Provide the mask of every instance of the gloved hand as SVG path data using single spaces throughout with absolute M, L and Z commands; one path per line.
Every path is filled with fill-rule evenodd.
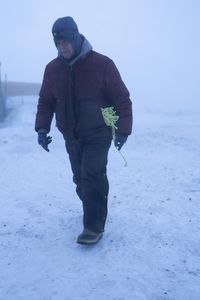
M 126 141 L 127 141 L 128 135 L 116 134 L 116 137 L 114 141 L 114 144 L 118 151 L 119 150 L 120 150 Z
M 47 137 L 47 133 L 46 129 L 40 129 L 38 132 L 38 141 L 39 145 L 40 145 L 48 152 L 49 152 L 48 145 L 49 144 L 52 142 L 52 137 L 48 136 Z

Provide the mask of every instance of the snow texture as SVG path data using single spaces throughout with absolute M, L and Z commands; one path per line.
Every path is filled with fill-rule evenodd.
M 110 180 L 109 213 L 106 229 L 103 239 L 95 246 L 78 245 L 75 238 L 82 230 L 82 206 L 76 195 L 69 163 L 62 137 L 53 124 L 51 134 L 53 138 L 49 153 L 45 152 L 37 143 L 37 136 L 34 130 L 34 123 L 37 101 L 35 97 L 9 98 L 10 114 L 0 128 L 0 191 L 0 300 L 77 300 L 125 300 L 129 299 L 140 300 L 200 300 L 200 224 L 199 220 L 200 208 L 200 179 L 199 168 L 200 164 L 199 113 L 200 109 L 196 107 L 177 108 L 172 110 L 162 109 L 134 109 L 134 133 L 128 140 L 122 151 L 128 162 L 128 167 L 124 168 L 122 158 L 112 145 L 109 155 L 108 174 Z

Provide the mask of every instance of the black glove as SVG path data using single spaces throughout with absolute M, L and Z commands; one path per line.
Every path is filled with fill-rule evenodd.
M 44 130 L 42 129 L 38 131 L 38 141 L 39 145 L 40 145 L 48 152 L 49 152 L 48 145 L 49 144 L 52 142 L 52 137 L 48 136 L 47 137 L 47 132 L 44 128 Z
M 116 137 L 114 141 L 114 144 L 118 151 L 119 150 L 120 150 L 124 144 L 127 140 L 128 136 L 127 135 L 117 134 L 116 133 Z

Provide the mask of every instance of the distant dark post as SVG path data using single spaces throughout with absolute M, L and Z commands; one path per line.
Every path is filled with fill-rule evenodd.
M 1 61 L 0 64 L 0 122 L 3 121 L 4 118 L 6 114 L 5 98 L 5 96 L 3 92 L 2 82 L 1 77 Z

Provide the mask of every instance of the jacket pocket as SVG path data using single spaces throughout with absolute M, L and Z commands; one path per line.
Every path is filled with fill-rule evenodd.
M 79 103 L 79 122 L 80 126 L 86 130 L 87 130 L 100 127 L 105 126 L 105 123 L 102 114 L 100 105 L 93 99 L 89 98 L 85 99 L 81 99 Z
M 57 99 L 55 114 L 57 127 L 64 128 L 66 127 L 66 107 L 65 100 L 63 99 L 59 99 L 58 101 Z

